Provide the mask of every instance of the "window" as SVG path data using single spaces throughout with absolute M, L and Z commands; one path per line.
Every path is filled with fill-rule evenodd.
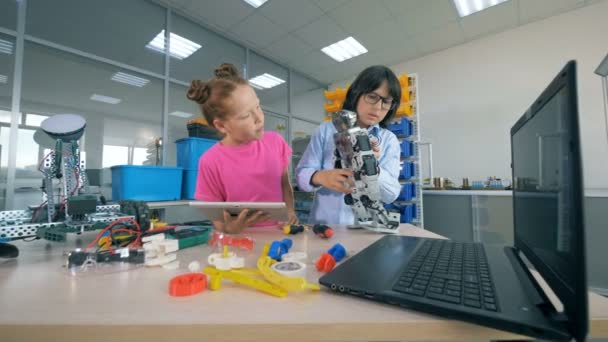
M 179 84 L 171 83 L 169 87 L 169 100 L 168 137 L 168 141 L 164 144 L 164 148 L 166 148 L 166 155 L 165 166 L 176 166 L 176 155 L 177 147 L 175 142 L 180 139 L 188 137 L 187 122 L 192 119 L 202 116 L 196 103 L 187 99 L 186 94 L 188 87 Z
M 148 158 L 147 148 L 143 148 L 135 147 L 134 149 L 133 147 L 133 152 L 132 165 L 148 165 L 146 162 Z M 149 163 L 149 165 L 154 165 L 155 164 Z
M 9 135 L 11 119 L 12 96 L 14 61 L 14 38 L 0 33 L 0 42 L 3 47 L 0 56 L 0 209 L 5 209 L 5 198 L 7 182 L 8 161 L 9 147 Z M 4 1 L 0 2 L 0 26 L 9 25 L 7 18 L 16 18 L 16 3 Z M 21 124 L 20 117 L 18 124 Z M 13 21 L 12 27 L 15 26 Z
M 288 137 L 288 129 L 289 121 L 287 116 L 282 115 L 266 111 L 265 114 L 264 129 L 268 131 L 273 131 L 278 133 L 282 135 L 287 144 L 289 140 Z
M 17 0 L 2 0 L 0 3 L 0 27 L 9 28 L 7 29 L 16 30 L 17 14 Z
M 205 80 L 211 78 L 215 69 L 222 63 L 230 63 L 235 65 L 242 74 L 245 63 L 245 49 L 228 40 L 225 39 L 178 15 L 173 15 L 172 20 L 172 34 L 191 40 L 202 47 L 188 57 L 183 59 L 171 58 L 170 73 L 171 77 L 189 83 L 193 79 L 201 79 Z
M 288 77 L 288 70 L 281 66 L 253 52 L 250 52 L 250 65 L 248 74 L 248 78 L 250 82 L 254 87 L 262 105 L 267 108 L 271 109 L 280 113 L 288 113 L 288 108 L 287 104 L 288 98 L 288 89 L 287 85 Z
M 85 136 L 80 146 L 86 152 L 86 167 L 94 169 L 129 163 L 129 148 L 144 148 L 161 134 L 161 130 L 163 82 L 159 79 L 39 45 L 26 41 L 24 57 L 23 82 L 21 110 L 25 112 L 25 121 L 28 126 L 36 126 L 47 116 L 64 113 L 78 114 L 86 120 Z M 111 101 L 93 96 L 95 94 L 116 100 Z M 130 81 L 116 81 L 117 78 Z
M 292 139 L 291 144 L 293 152 L 292 157 L 292 163 L 295 169 L 301 158 L 310 141 L 312 135 L 316 129 L 319 125 L 319 123 L 311 122 L 298 119 L 294 117 L 291 121 L 292 123 Z
M 325 103 L 324 92 L 326 87 L 293 71 L 292 73 L 292 82 L 291 80 L 292 96 L 291 111 L 293 115 L 310 120 L 321 122 L 326 114 L 323 105 Z
M 123 146 L 103 145 L 103 155 L 102 168 L 108 168 L 112 166 L 119 165 L 127 165 L 129 156 L 129 149 L 127 146 Z
M 26 124 L 27 126 L 31 126 L 40 127 L 41 122 L 48 118 L 48 116 L 39 115 L 35 114 L 26 114 Z
M 55 0 L 53 1 L 28 1 L 27 8 L 26 33 L 30 35 L 130 65 L 162 74 L 164 69 L 164 54 L 144 47 L 164 29 L 166 12 L 163 8 L 148 1 L 131 1 L 115 0 L 93 1 L 69 0 Z

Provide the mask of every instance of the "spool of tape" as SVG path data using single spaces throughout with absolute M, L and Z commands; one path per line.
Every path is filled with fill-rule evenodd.
M 281 260 L 284 261 L 292 261 L 301 262 L 305 263 L 305 262 L 307 258 L 307 254 L 304 252 L 290 252 L 283 255 Z
M 271 267 L 273 270 L 283 275 L 290 277 L 306 277 L 306 266 L 304 263 L 295 261 L 283 261 L 273 264 Z

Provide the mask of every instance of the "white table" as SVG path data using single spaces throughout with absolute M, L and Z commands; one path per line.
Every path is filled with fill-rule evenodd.
M 174 275 L 187 272 L 187 264 L 195 259 L 204 265 L 207 257 L 213 250 L 209 245 L 193 247 L 179 252 L 180 269 L 171 271 L 160 268 L 143 268 L 128 272 L 82 277 L 71 277 L 61 268 L 63 246 L 48 247 L 45 242 L 20 243 L 21 254 L 17 260 L 0 262 L 0 341 L 146 341 L 347 341 L 452 340 L 493 340 L 522 338 L 520 336 L 458 321 L 444 319 L 350 296 L 335 294 L 329 291 L 292 293 L 286 298 L 276 298 L 225 280 L 220 291 L 207 291 L 194 296 L 177 298 L 168 295 L 168 282 Z M 291 251 L 306 250 L 309 256 L 307 279 L 315 283 L 320 275 L 313 266 L 316 258 L 337 242 L 342 243 L 352 255 L 382 236 L 368 231 L 348 231 L 342 227 L 334 227 L 336 235 L 327 241 L 310 233 L 289 236 L 295 241 Z M 608 300 L 591 293 L 591 337 L 608 337 Z M 279 229 L 250 229 L 247 234 L 256 240 L 255 252 L 246 255 L 247 267 L 254 267 L 263 243 L 286 237 Z M 409 236 L 440 237 L 436 234 L 408 225 L 402 225 L 401 233 Z

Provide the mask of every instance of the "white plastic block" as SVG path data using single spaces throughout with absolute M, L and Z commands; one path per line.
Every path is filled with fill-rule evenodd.
M 179 244 L 178 240 L 166 240 L 159 242 L 159 249 L 161 253 L 166 254 L 173 252 L 176 252 L 179 248 Z
M 143 243 L 155 241 L 159 242 L 165 240 L 165 234 L 163 233 L 159 233 L 161 234 L 157 234 L 146 236 L 141 239 Z
M 157 266 L 167 264 L 171 262 L 176 260 L 177 256 L 177 254 L 173 253 L 172 254 L 168 254 L 166 255 L 148 259 L 145 261 L 145 265 L 148 266 Z
M 161 266 L 165 269 L 168 269 L 173 270 L 179 268 L 180 262 L 176 260 L 174 261 L 163 265 Z

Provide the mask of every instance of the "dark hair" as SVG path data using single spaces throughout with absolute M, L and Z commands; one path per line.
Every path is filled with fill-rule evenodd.
M 372 92 L 380 87 L 385 80 L 387 80 L 389 92 L 393 99 L 393 105 L 388 112 L 379 125 L 384 128 L 392 120 L 399 105 L 401 97 L 401 87 L 398 79 L 392 70 L 385 66 L 378 65 L 368 67 L 361 72 L 350 86 L 347 92 L 343 106 L 344 110 L 356 111 L 358 101 L 362 95 Z
M 224 119 L 228 110 L 227 111 L 225 100 L 229 98 L 238 85 L 245 85 L 249 82 L 242 78 L 234 65 L 226 63 L 222 63 L 218 68 L 214 70 L 215 77 L 207 81 L 193 80 L 186 94 L 187 98 L 199 104 L 202 113 L 210 126 L 214 127 L 213 121 L 216 119 Z

